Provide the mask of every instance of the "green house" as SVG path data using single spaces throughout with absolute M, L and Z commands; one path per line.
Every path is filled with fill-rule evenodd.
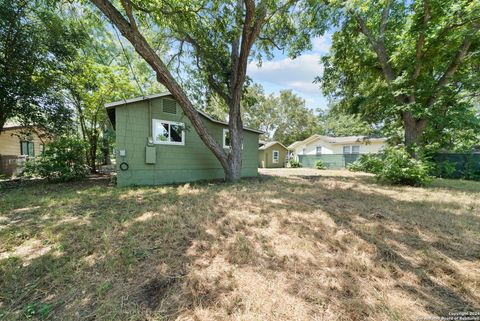
M 116 150 L 117 186 L 142 185 L 154 185 L 224 178 L 224 171 L 220 163 L 199 137 L 192 125 L 169 92 L 110 103 L 105 105 L 110 120 L 116 132 Z M 252 177 L 258 175 L 258 150 L 259 136 L 262 132 L 254 129 L 244 128 L 244 137 L 242 159 L 242 177 Z M 214 119 L 198 110 L 208 131 L 225 149 L 229 148 L 228 124 Z

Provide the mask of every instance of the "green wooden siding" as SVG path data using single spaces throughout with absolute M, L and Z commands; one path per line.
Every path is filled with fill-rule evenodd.
M 163 112 L 162 103 L 165 98 L 152 99 L 150 109 L 148 100 L 115 107 L 116 129 L 116 150 L 125 150 L 126 154 L 124 158 L 117 153 L 117 166 L 124 161 L 130 166 L 126 172 L 117 168 L 117 186 L 140 185 L 154 185 L 201 180 L 224 178 L 224 170 L 214 155 L 203 143 L 188 119 L 177 105 L 177 114 Z M 147 138 L 152 136 L 152 119 L 182 122 L 186 125 L 185 140 L 185 145 L 154 145 L 156 150 L 156 164 L 146 164 L 146 154 Z M 258 176 L 257 156 L 259 134 L 249 131 L 244 131 L 244 147 L 242 161 L 242 177 Z M 215 123 L 207 119 L 203 118 L 208 131 L 222 144 L 223 129 L 228 126 Z

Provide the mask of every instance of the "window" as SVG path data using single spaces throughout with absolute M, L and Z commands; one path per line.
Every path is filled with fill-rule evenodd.
M 229 129 L 223 129 L 223 148 L 230 148 L 231 144 L 231 137 L 229 131 Z M 243 142 L 241 148 L 243 149 Z
M 360 150 L 360 146 L 358 145 L 345 145 L 347 146 L 343 146 L 343 154 L 359 154 Z
M 177 122 L 153 119 L 152 121 L 153 131 L 153 135 L 154 143 L 157 144 L 185 145 L 185 137 L 184 124 Z
M 230 148 L 231 144 L 231 139 L 230 134 L 228 129 L 223 129 L 223 148 Z
M 273 163 L 279 163 L 279 151 L 275 150 L 273 150 L 272 153 L 272 159 Z
M 21 141 L 20 144 L 20 151 L 21 155 L 33 157 L 35 156 L 34 146 L 34 142 L 26 141 Z
M 322 146 L 317 146 L 316 149 L 316 155 L 321 155 L 322 153 Z
M 45 150 L 45 145 L 43 144 L 41 144 L 39 145 L 40 149 L 40 154 L 43 154 Z

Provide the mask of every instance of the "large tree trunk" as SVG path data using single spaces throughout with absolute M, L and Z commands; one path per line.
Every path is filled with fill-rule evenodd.
M 422 136 L 427 124 L 426 119 L 417 119 L 409 112 L 404 112 L 402 115 L 402 119 L 403 123 L 405 138 L 405 144 L 407 147 L 411 147 L 422 144 Z
M 98 135 L 93 133 L 92 138 L 89 143 L 90 143 L 90 148 L 89 152 L 90 156 L 90 163 L 91 171 L 92 173 L 96 173 L 97 170 L 96 165 L 96 155 L 98 143 Z
M 3 131 L 3 128 L 6 122 L 6 117 L 3 117 L 3 112 L 1 116 L 0 114 L 0 136 Z
M 229 109 L 229 128 L 231 145 L 230 148 L 228 167 L 225 171 L 225 179 L 228 181 L 235 181 L 241 178 L 242 157 L 243 139 L 243 124 L 241 119 L 240 108 L 240 96 L 238 96 L 232 103 Z

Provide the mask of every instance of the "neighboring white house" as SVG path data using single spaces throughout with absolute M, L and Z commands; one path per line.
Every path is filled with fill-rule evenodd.
M 385 147 L 387 138 L 369 138 L 365 136 L 356 136 L 334 137 L 319 135 L 315 134 L 305 140 L 292 143 L 288 148 L 290 152 L 290 157 L 298 160 L 298 155 L 316 155 L 349 154 L 359 154 L 378 153 Z

